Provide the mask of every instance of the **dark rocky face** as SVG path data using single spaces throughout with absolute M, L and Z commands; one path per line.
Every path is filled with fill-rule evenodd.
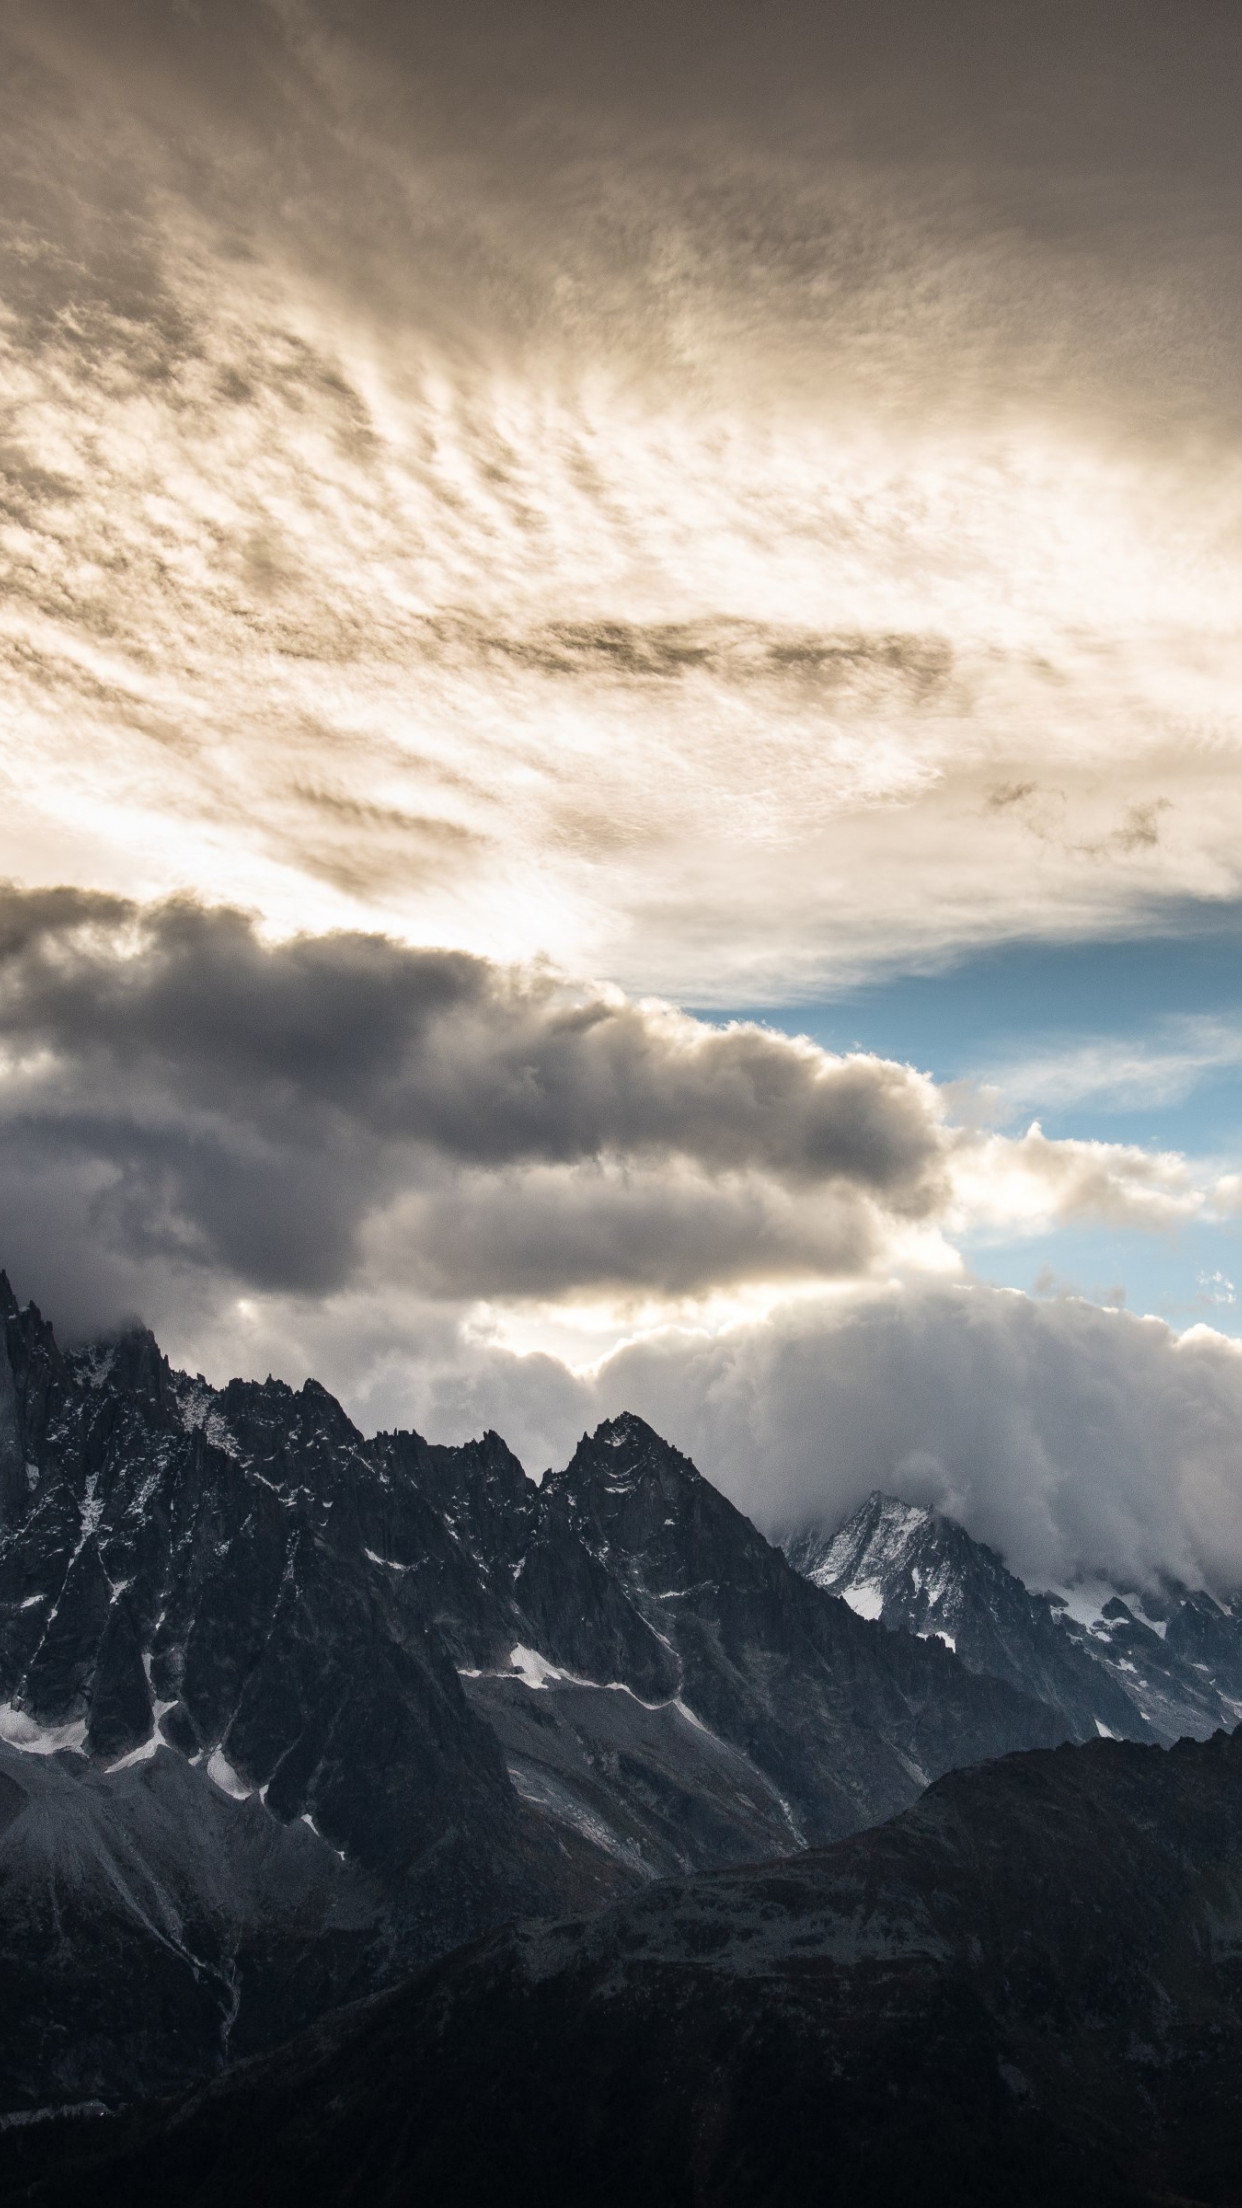
M 589 2201 L 614 2208 L 645 2198 L 676 2208 L 902 2208 L 1012 2202 L 1023 2208 L 1236 2203 L 1242 2143 L 1242 1732 L 1172 1749 L 1106 1742 L 1011 1757 L 937 1782 L 915 1807 L 880 1828 L 773 1863 L 661 1883 L 590 1918 L 510 1927 L 166 2115 L 86 2128 L 9 2151 L 19 2199 L 50 2208 L 88 2199 L 146 2208 L 185 2197 L 201 2208 L 331 2208 L 343 2199 L 452 2202 L 455 2208 Z
M 5 2004 L 11 2104 L 124 2096 L 220 2065 L 516 1913 L 594 1906 L 658 1876 L 784 1853 L 846 1833 L 902 1807 L 946 1767 L 1065 1735 L 1061 1713 L 997 1680 L 976 1678 L 941 1646 L 889 1636 L 806 1582 L 692 1466 L 635 1417 L 609 1421 L 537 1489 L 497 1435 L 450 1450 L 405 1433 L 364 1438 L 322 1387 L 234 1381 L 222 1391 L 171 1369 L 148 1333 L 66 1355 L 33 1309 L 18 1310 L 5 1286 L 0 1374 L 0 1765 L 12 1790 L 0 1841 L 0 1959 L 17 1994 Z M 154 2053 L 144 1989 L 159 1982 L 169 2017 Z

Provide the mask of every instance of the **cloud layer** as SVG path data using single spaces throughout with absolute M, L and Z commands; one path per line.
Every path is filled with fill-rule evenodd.
M 636 0 L 624 11 L 313 0 L 15 0 L 0 31 L 0 660 L 9 741 L 1 766 L 0 1002 L 0 1257 L 72 1332 L 142 1309 L 191 1363 L 324 1374 L 360 1411 L 465 1431 L 485 1413 L 545 1462 L 600 1408 L 634 1400 L 764 1515 L 848 1504 L 874 1479 L 948 1501 L 1031 1571 L 1233 1568 L 1235 1364 L 1212 1340 L 942 1285 L 964 1235 L 1103 1220 L 1168 1232 L 1240 1200 L 1178 1154 L 953 1125 L 951 1099 L 911 1067 L 685 1017 L 648 994 L 706 1005 L 778 1003 L 888 962 L 1025 933 L 1090 934 L 1242 891 L 1236 641 L 1242 610 L 1236 15 L 1212 1 L 1129 0 L 1058 0 L 1033 11 L 876 0 L 874 6 Z M 1237 1056 L 1231 1031 L 1171 1029 L 1143 1063 L 1093 1051 L 1009 1074 L 1010 1094 L 1070 1102 L 1182 1083 Z M 585 1379 L 573 1362 L 638 1334 Z M 793 1291 L 764 1327 L 731 1323 Z M 717 1332 L 652 1335 L 674 1317 Z
M 623 1347 L 585 1374 L 548 1353 L 516 1355 L 452 1307 L 360 1288 L 324 1299 L 259 1298 L 247 1312 L 170 1297 L 167 1342 L 175 1355 L 222 1380 L 235 1370 L 321 1376 L 366 1430 L 412 1423 L 438 1440 L 463 1440 L 491 1426 L 504 1433 L 532 1472 L 567 1461 L 579 1435 L 604 1416 L 633 1408 L 674 1441 L 773 1537 L 805 1523 L 838 1524 L 874 1486 L 948 1510 L 1036 1587 L 1100 1577 L 1120 1587 L 1150 1585 L 1163 1573 L 1225 1592 L 1242 1584 L 1242 1350 L 1204 1326 L 1178 1337 L 1164 1323 L 1068 1298 L 1045 1302 L 983 1284 L 916 1281 L 777 1305 L 759 1321 L 715 1332 L 669 1329 Z
M 1162 1567 L 1196 1580 L 1242 1575 L 1242 1354 L 1200 1329 L 1179 1343 L 1160 1323 L 942 1281 L 963 1226 L 1119 1219 L 1163 1231 L 1210 1203 L 1185 1160 L 1122 1146 L 955 1128 L 933 1082 L 909 1067 L 737 1023 L 722 1028 L 612 991 L 573 989 L 547 968 L 517 969 L 356 933 L 267 941 L 244 914 L 180 901 L 149 907 L 99 893 L 8 891 L 0 900 L 0 1201 L 6 1265 L 70 1335 L 145 1310 L 175 1355 L 223 1379 L 236 1369 L 318 1374 L 369 1424 L 417 1421 L 444 1438 L 498 1425 L 538 1469 L 605 1411 L 634 1407 L 677 1440 L 767 1527 L 844 1514 L 873 1484 L 946 1505 L 1035 1579 L 1095 1570 L 1141 1579 Z M 570 1340 L 580 1364 L 595 1309 L 604 1361 L 585 1377 L 549 1351 Z M 546 1353 L 515 1355 L 524 1324 Z
M 86 1319 L 87 1247 L 136 1286 L 146 1265 L 217 1278 L 237 1291 L 316 1296 L 382 1280 L 440 1301 L 707 1296 L 734 1285 L 866 1276 L 897 1263 L 953 1265 L 944 1233 L 979 1221 L 1037 1228 L 1054 1220 L 1097 1218 L 1165 1228 L 1205 1203 L 1185 1160 L 1118 1145 L 1049 1140 L 1035 1126 L 1019 1139 L 951 1127 L 936 1085 L 910 1067 L 863 1054 L 838 1057 L 805 1040 L 736 1021 L 720 1028 L 657 1003 L 569 985 L 546 968 L 514 969 L 357 933 L 265 941 L 245 914 L 182 900 L 146 907 L 100 893 L 7 891 L 0 900 L 0 1103 L 10 1255 L 35 1265 L 40 1295 Z
M 1051 1141 L 1035 1125 L 1019 1140 L 951 1127 L 936 1085 L 911 1067 L 861 1053 L 838 1058 L 809 1041 L 736 1021 L 722 1027 L 613 991 L 572 989 L 548 969 L 500 968 L 459 952 L 418 952 L 371 933 L 264 940 L 246 914 L 182 900 L 146 907 L 99 892 L 9 890 L 0 896 L 0 1107 L 11 1234 L 41 1246 L 40 1294 L 48 1295 L 55 1247 L 80 1284 L 85 1243 L 132 1268 L 155 1262 L 275 1294 L 328 1294 L 363 1278 L 384 1278 L 446 1301 L 564 1298 L 582 1292 L 702 1297 L 728 1285 L 865 1275 L 897 1262 L 953 1263 L 942 1231 L 977 1221 L 1038 1226 L 1056 1219 L 1104 1219 L 1166 1228 L 1203 1207 L 1187 1161 L 1114 1144 Z
M 794 1309 L 715 1341 L 641 1344 L 612 1358 L 599 1377 L 598 1400 L 610 1407 L 631 1402 L 707 1466 L 735 1500 L 776 1531 L 818 1518 L 834 1524 L 875 1486 L 946 1509 L 1001 1552 L 1029 1583 L 1045 1585 L 1098 1573 L 1127 1585 L 1150 1583 L 1161 1571 L 1224 1588 L 1242 1584 L 1242 1350 L 1204 1327 L 1179 1338 L 1162 1323 L 1069 1300 L 1049 1303 L 978 1286 L 894 1290 L 849 1306 Z
M 3 551 L 8 571 L 0 663 L 20 740 L 6 756 L 0 870 L 38 881 L 234 898 L 289 928 L 380 924 L 414 941 L 531 957 L 700 1003 L 780 1001 L 875 961 L 1014 932 L 1112 927 L 1170 898 L 1239 892 L 1235 638 L 1242 602 L 1230 247 L 1216 212 L 1237 179 L 1213 88 L 1230 55 L 1169 53 L 1156 9 L 1130 10 L 1122 69 L 1102 10 L 1060 11 L 1062 40 L 1008 53 L 970 9 L 968 40 L 894 6 L 880 80 L 845 8 L 778 10 L 757 42 L 742 10 L 637 12 L 622 51 L 552 7 L 519 39 L 501 11 L 421 9 L 418 39 L 387 6 L 177 9 L 49 3 L 13 11 L 4 56 Z M 1170 69 L 1200 122 L 1191 167 L 1170 116 Z M 978 102 L 962 97 L 962 52 L 978 74 Z M 988 130 L 993 109 L 1009 116 L 1010 152 Z
M 375 936 L 341 935 L 264 944 L 246 917 L 184 902 L 144 909 L 111 897 L 64 892 L 9 895 L 0 909 L 0 1030 L 8 1058 L 1 1092 L 10 1208 L 33 1216 L 54 1191 L 71 1212 L 59 1229 L 71 1274 L 75 1240 L 279 1293 L 325 1294 L 375 1269 L 442 1297 L 558 1295 L 580 1288 L 699 1290 L 736 1277 L 868 1271 L 895 1231 L 930 1220 L 945 1206 L 947 1142 L 933 1085 L 909 1069 L 872 1058 L 831 1059 L 813 1046 L 752 1027 L 714 1028 L 659 1006 L 637 1006 L 615 993 L 573 993 L 546 971 L 507 971 L 460 954 L 412 951 Z

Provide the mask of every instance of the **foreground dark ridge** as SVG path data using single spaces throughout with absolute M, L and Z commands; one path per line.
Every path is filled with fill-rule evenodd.
M 874 1831 L 779 1863 L 661 1884 L 586 1921 L 517 1925 L 163 2115 L 69 2128 L 11 2151 L 14 2198 L 45 2208 L 119 2202 L 147 2208 L 335 2208 L 349 2202 L 465 2208 L 633 2208 L 927 2208 L 1237 2204 L 1242 2193 L 1242 1732 L 1168 1750 L 1110 1741 L 1018 1756 L 940 1780 L 913 1809 Z
M 404 1433 L 364 1438 L 322 1387 L 235 1381 L 221 1391 L 171 1369 L 148 1332 L 65 1355 L 36 1311 L 18 1306 L 0 1287 L 0 2066 L 1 2112 L 132 2097 L 203 2076 L 513 1915 L 590 1909 L 661 1874 L 767 1857 L 849 1833 L 903 1807 L 947 1767 L 1065 1736 L 1063 1715 L 1008 1685 L 974 1676 L 943 1647 L 886 1634 L 804 1580 L 686 1460 L 632 1416 L 607 1422 L 537 1489 L 496 1434 L 456 1450 Z

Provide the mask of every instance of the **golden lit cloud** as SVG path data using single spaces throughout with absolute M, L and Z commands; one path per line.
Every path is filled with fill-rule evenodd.
M 393 136 L 371 66 L 288 9 L 281 136 L 261 161 L 252 120 L 195 109 L 189 172 L 154 126 L 150 84 L 87 76 L 80 51 L 28 29 L 25 62 L 72 112 L 34 143 L 32 212 L 9 232 L 16 284 L 4 326 L 3 669 L 14 741 L 4 755 L 0 871 L 160 894 L 176 887 L 250 904 L 274 929 L 377 922 L 411 940 L 530 957 L 702 1002 L 783 998 L 878 959 L 1020 932 L 1116 926 L 1165 898 L 1234 896 L 1242 885 L 1235 644 L 1242 613 L 1242 474 L 1229 444 L 1139 429 L 1112 336 L 1079 368 L 1085 272 L 1048 237 L 1004 235 L 952 180 L 740 146 L 703 124 L 671 143 L 567 142 L 540 167 Z M 1125 279 L 1097 268 L 1119 331 L 1138 331 L 1170 273 L 1164 262 Z M 325 167 L 308 193 L 285 191 L 312 129 Z

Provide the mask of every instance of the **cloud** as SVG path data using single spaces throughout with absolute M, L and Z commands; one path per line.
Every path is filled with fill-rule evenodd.
M 1201 1328 L 1179 1341 L 1158 1322 L 929 1278 L 965 1227 L 1118 1220 L 1163 1231 L 1237 1195 L 1198 1187 L 1184 1159 L 1139 1148 L 956 1128 L 934 1083 L 910 1068 L 738 1022 L 722 1027 L 556 976 L 356 933 L 268 939 L 245 914 L 182 900 L 149 907 L 102 893 L 7 891 L 0 904 L 0 1250 L 16 1279 L 71 1335 L 144 1311 L 177 1357 L 223 1380 L 236 1370 L 320 1375 L 367 1425 L 415 1422 L 446 1439 L 496 1424 L 537 1469 L 561 1456 L 591 1419 L 628 1405 L 666 1431 L 767 1527 L 842 1514 L 876 1483 L 944 1505 L 1036 1579 L 1097 1570 L 1135 1579 L 1165 1568 L 1192 1579 L 1242 1574 L 1236 1438 L 1242 1413 L 1242 1354 Z M 584 1374 L 578 1366 L 596 1323 L 601 1364 Z
M 246 915 L 181 901 L 147 909 L 107 896 L 9 892 L 0 911 L 0 950 L 7 984 L 2 1015 L 14 1049 L 68 1051 L 139 1080 L 146 1074 L 201 1110 L 232 1108 L 260 1121 L 273 1112 L 294 1135 L 299 1111 L 352 1114 L 375 1134 L 427 1145 L 462 1165 L 577 1160 L 613 1150 L 656 1157 L 675 1152 L 722 1170 L 757 1164 L 799 1180 L 845 1177 L 917 1212 L 930 1201 L 924 1182 L 938 1149 L 933 1086 L 908 1068 L 870 1057 L 833 1058 L 815 1046 L 748 1023 L 715 1027 L 664 1007 L 635 1005 L 613 991 L 573 1000 L 553 975 L 499 969 L 464 954 L 410 951 L 379 936 L 340 935 L 265 944 Z
M 7 1061 L 1 1092 L 11 1204 L 25 1217 L 38 1185 L 78 1217 L 78 1233 L 129 1257 L 181 1264 L 272 1291 L 330 1293 L 368 1264 L 446 1297 L 564 1293 L 582 1285 L 694 1290 L 742 1275 L 865 1272 L 901 1230 L 930 1221 L 945 1203 L 948 1146 L 935 1087 L 912 1069 L 865 1056 L 833 1058 L 809 1043 L 744 1024 L 720 1028 L 607 991 L 572 991 L 549 972 L 505 970 L 457 953 L 412 951 L 380 937 L 342 934 L 265 943 L 245 915 L 182 901 L 146 908 L 100 894 L 9 892 L 0 903 L 0 1037 Z
M 978 1283 L 921 1282 L 826 1293 L 778 1306 L 760 1320 L 715 1332 L 672 1328 L 620 1348 L 584 1375 L 546 1352 L 521 1357 L 448 1310 L 359 1290 L 312 1306 L 274 1300 L 246 1313 L 201 1313 L 183 1334 L 218 1377 L 273 1366 L 295 1382 L 314 1371 L 336 1390 L 365 1429 L 412 1423 L 437 1440 L 462 1440 L 491 1426 L 504 1433 L 533 1473 L 567 1460 L 581 1432 L 625 1407 L 637 1411 L 680 1447 L 773 1537 L 809 1522 L 838 1524 L 874 1486 L 947 1510 L 1037 1587 L 1099 1576 L 1123 1587 L 1149 1585 L 1162 1573 L 1223 1591 L 1242 1584 L 1242 1349 L 1204 1325 L 1178 1336 L 1162 1322 L 1065 1296 L 1048 1303 Z
M 1050 1304 L 976 1285 L 894 1289 L 845 1306 L 799 1307 L 714 1341 L 671 1338 L 621 1351 L 599 1373 L 596 1399 L 608 1407 L 628 1401 L 695 1456 L 742 1506 L 777 1531 L 817 1517 L 833 1524 L 875 1485 L 948 1510 L 1035 1585 L 1099 1572 L 1133 1586 L 1167 1570 L 1193 1583 L 1242 1583 L 1242 1350 L 1204 1327 L 1178 1337 L 1163 1323 L 1067 1299 Z
M 647 999 L 781 1004 L 893 960 L 1029 933 L 1086 935 L 1242 889 L 1236 639 L 1240 604 L 1236 24 L 1218 9 L 1196 39 L 1170 39 L 1160 0 L 1132 0 L 1122 55 L 1110 7 L 1059 10 L 1057 38 L 1011 11 L 879 1 L 884 35 L 848 5 L 748 7 L 639 0 L 625 11 L 359 2 L 17 0 L 0 31 L 0 543 L 3 553 L 0 868 L 27 884 L 0 912 L 0 1256 L 72 1328 L 144 1309 L 192 1361 L 321 1372 L 366 1408 L 517 1420 L 539 1462 L 598 1396 L 554 1357 L 516 1358 L 514 1312 L 612 1305 L 616 1330 L 783 1292 L 953 1265 L 956 1234 L 1103 1220 L 1164 1230 L 1242 1202 L 1236 1175 L 1209 1189 L 1178 1155 L 953 1126 L 950 1097 L 909 1069 L 740 1025 L 719 1032 Z M 1130 1482 L 1113 1541 L 1102 1502 L 1076 1550 L 1068 1495 L 1091 1494 L 1089 1361 L 1124 1379 L 1174 1463 L 1179 1385 L 1195 1465 L 1223 1463 L 1195 1421 L 1228 1404 L 1228 1352 L 1055 1311 L 914 1290 L 608 1365 L 689 1421 L 721 1403 L 720 1460 L 740 1483 L 753 1415 L 778 1496 L 800 1493 L 803 1440 L 780 1425 L 779 1388 L 814 1426 L 816 1357 L 849 1436 L 837 1497 L 871 1466 L 861 1378 L 875 1393 L 877 1451 L 933 1484 L 996 1451 L 1030 1480 L 1030 1516 L 976 1468 L 968 1506 L 1026 1556 L 1221 1554 L 1208 1469 L 1187 1474 L 1168 1523 Z M 1229 1034 L 1170 1029 L 1149 1059 L 1111 1047 L 1012 1077 L 1024 1103 L 1176 1093 L 1234 1052 Z M 1127 1397 L 1122 1381 L 1099 1413 L 1118 1470 Z
M 955 1187 L 963 1223 L 1024 1225 L 1036 1229 L 1075 1222 L 1171 1229 L 1203 1212 L 1208 1198 L 1181 1153 L 1148 1151 L 1138 1145 L 1046 1136 L 1037 1121 L 1020 1137 L 980 1136 L 962 1146 L 956 1163 Z
M 1090 1101 L 1118 1110 L 1155 1109 L 1183 1103 L 1205 1076 L 1242 1066 L 1242 1031 L 1229 1020 L 1201 1017 L 1165 1019 L 1149 1037 L 1095 1036 L 991 1067 L 980 1078 L 1017 1104 L 1064 1106 Z
M 329 1298 L 354 1287 L 446 1306 L 560 1305 L 583 1297 L 652 1313 L 781 1284 L 864 1279 L 893 1268 L 956 1269 L 952 1235 L 1000 1226 L 1036 1234 L 1064 1222 L 1104 1221 L 1164 1230 L 1203 1211 L 1209 1199 L 1182 1157 L 1121 1145 L 1048 1139 L 1035 1124 L 1019 1139 L 951 1124 L 945 1094 L 912 1067 L 860 1053 L 836 1057 L 808 1040 L 742 1021 L 719 1026 L 609 988 L 573 985 L 545 965 L 519 969 L 353 931 L 268 940 L 248 915 L 183 899 L 148 906 L 99 892 L 6 890 L 0 897 L 0 1229 L 9 1258 L 39 1297 L 75 1325 L 96 1324 L 145 1302 L 156 1312 L 227 1295 Z
M 1099 81 L 1098 23 L 1017 67 L 971 20 L 971 65 L 1005 91 L 1022 174 L 960 93 L 963 47 L 896 8 L 881 84 L 845 8 L 787 12 L 758 39 L 743 10 L 714 23 L 709 66 L 689 8 L 631 17 L 623 49 L 554 8 L 518 35 L 503 11 L 421 12 L 417 41 L 387 5 L 174 8 L 49 4 L 13 10 L 2 34 L 4 549 L 0 666 L 12 726 L 0 787 L 0 868 L 23 878 L 240 901 L 284 928 L 369 927 L 500 958 L 534 956 L 697 1003 L 776 1002 L 892 958 L 1019 933 L 1112 929 L 1172 898 L 1236 895 L 1240 834 L 1234 653 L 1240 580 L 1231 267 L 1208 173 L 1234 160 L 1208 73 L 1194 60 L 1195 163 L 1165 158 L 1170 103 L 1153 22 L 1127 44 L 1127 99 L 1087 129 L 1081 86 Z

